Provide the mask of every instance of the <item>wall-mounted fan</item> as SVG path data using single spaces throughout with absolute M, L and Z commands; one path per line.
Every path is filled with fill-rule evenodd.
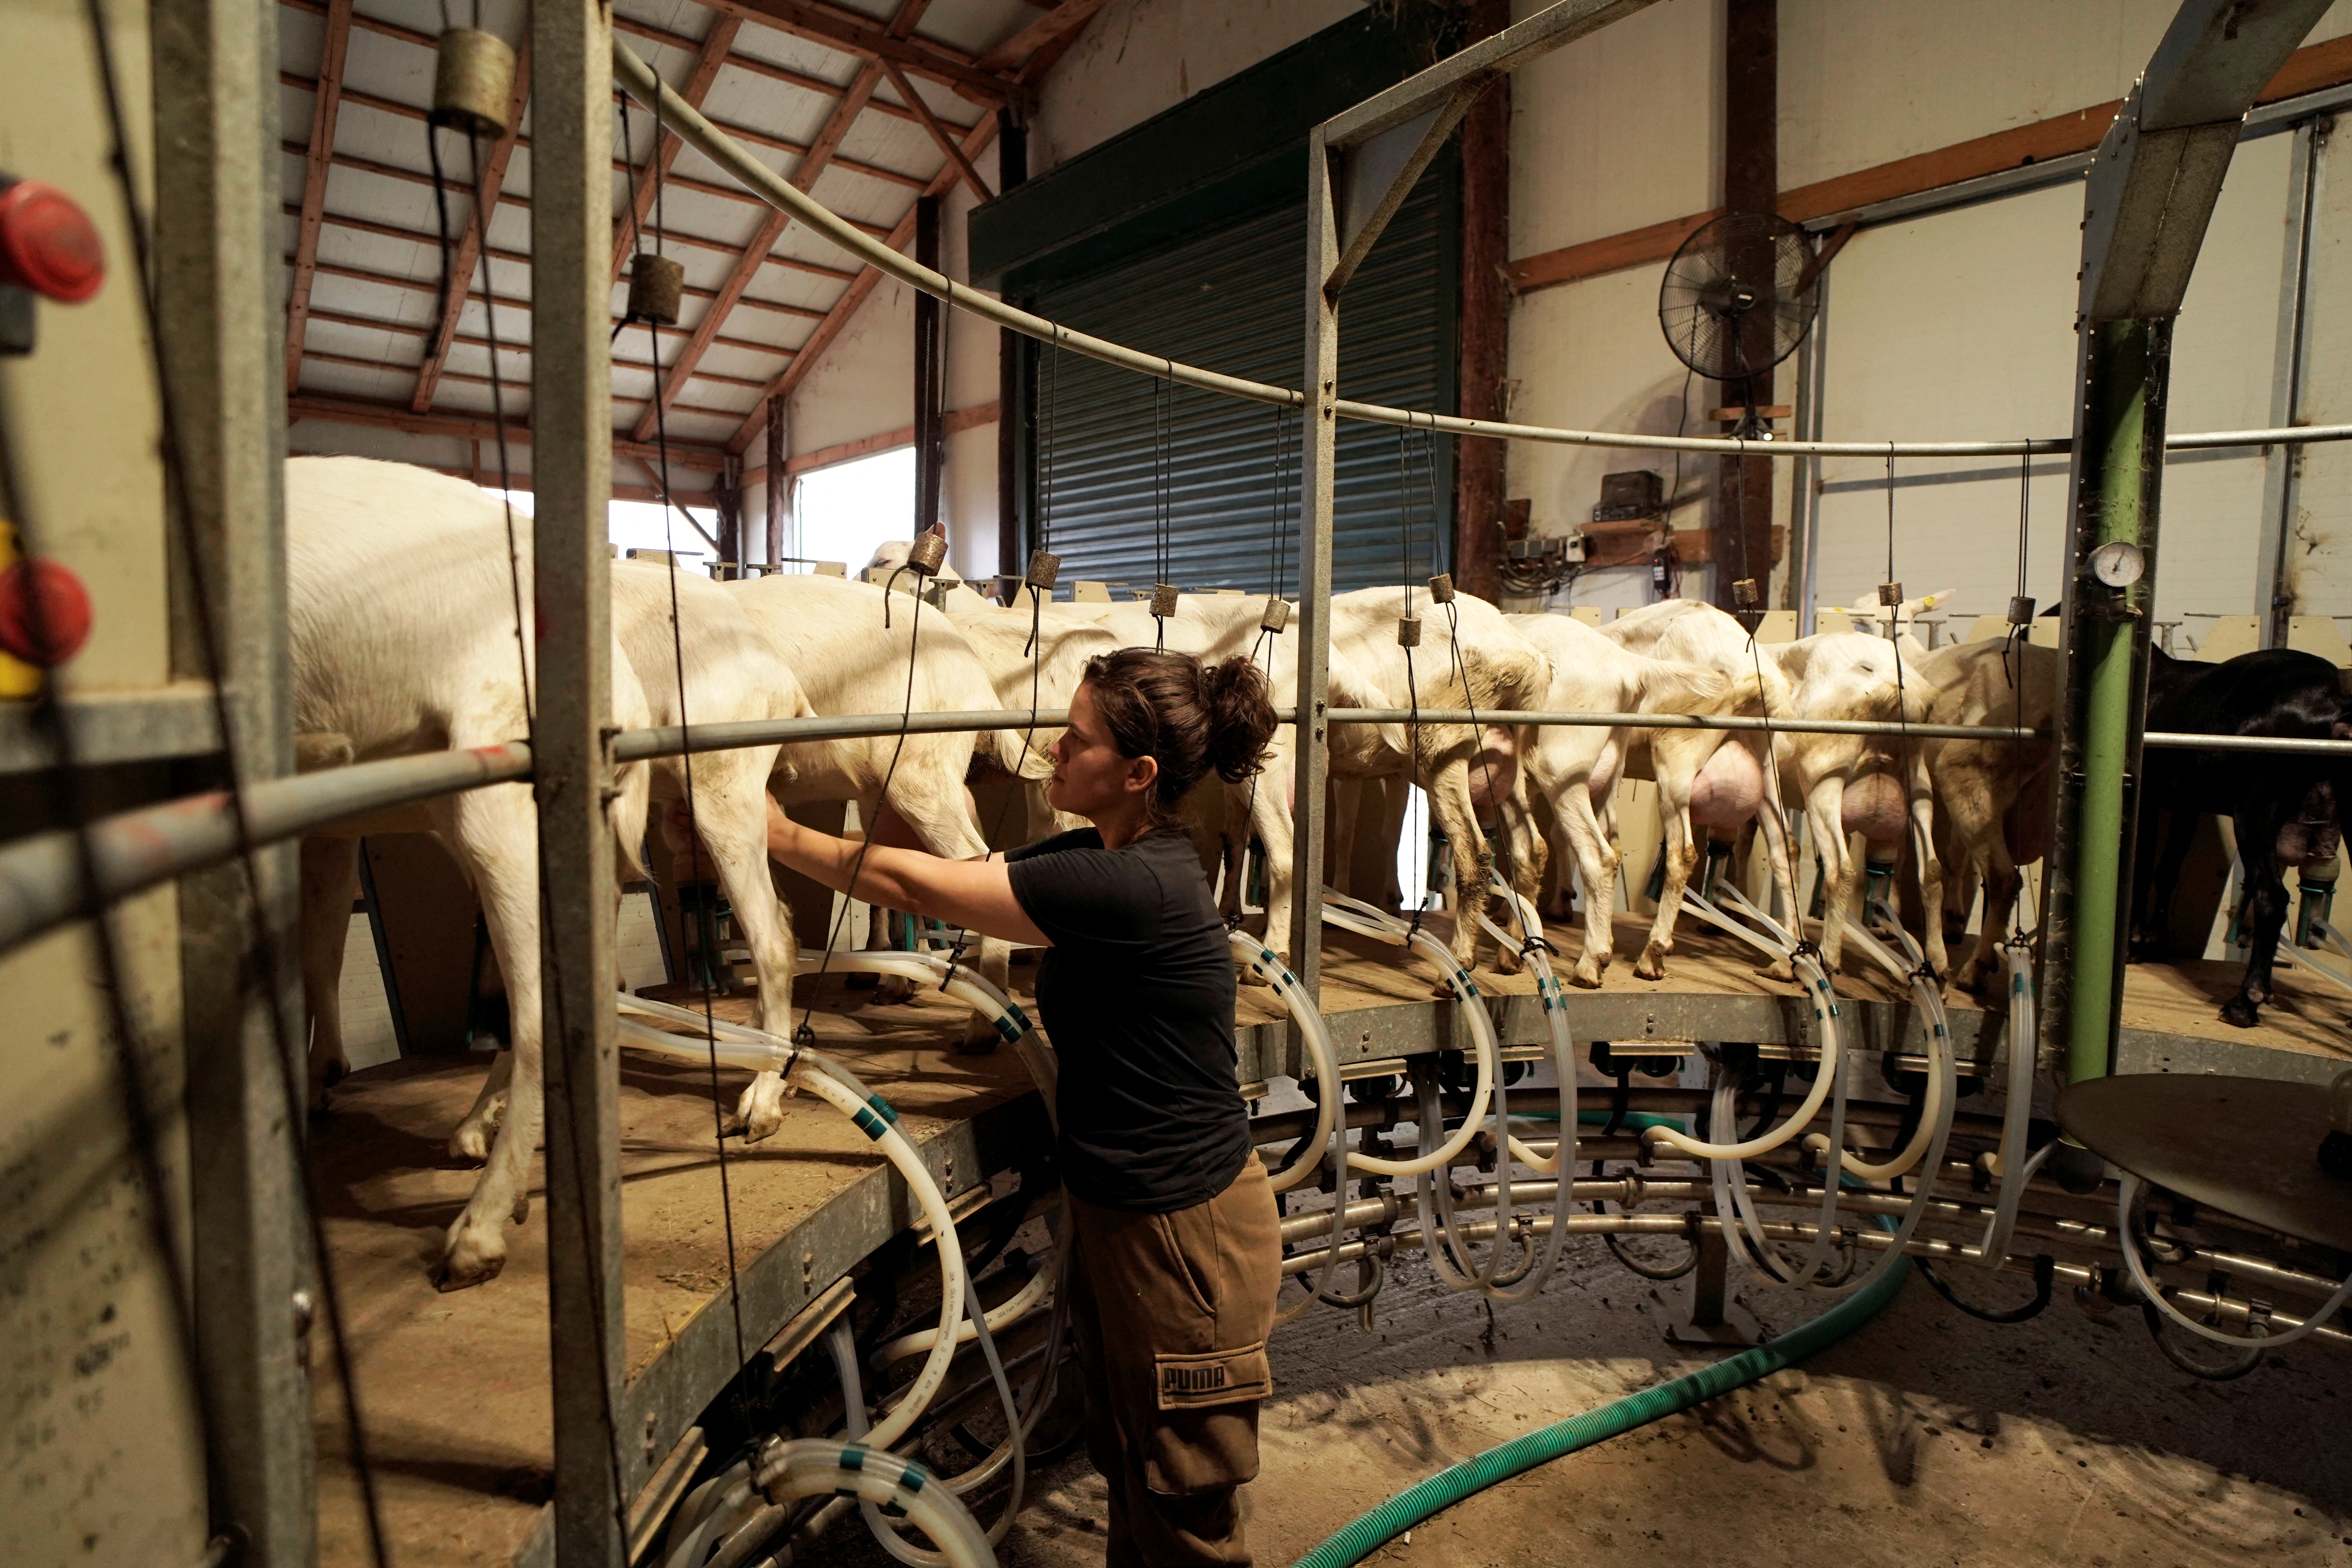
M 1666 267 L 1658 301 L 1660 324 L 1674 353 L 1695 373 L 1726 383 L 1738 383 L 1760 374 L 1793 353 L 1814 323 L 1822 264 L 1802 228 L 1773 213 L 1736 211 L 1713 219 L 1687 237 Z

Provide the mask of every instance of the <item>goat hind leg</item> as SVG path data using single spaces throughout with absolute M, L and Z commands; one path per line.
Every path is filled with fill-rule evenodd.
M 308 1109 L 315 1114 L 328 1109 L 328 1090 L 351 1070 L 341 1034 L 339 985 L 344 960 L 351 909 L 359 883 L 356 841 L 347 838 L 310 837 L 300 844 L 300 933 L 302 978 L 310 1028 L 307 1056 Z

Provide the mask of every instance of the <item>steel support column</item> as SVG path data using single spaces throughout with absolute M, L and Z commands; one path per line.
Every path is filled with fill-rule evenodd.
M 282 539 L 283 314 L 274 286 L 282 238 L 276 209 L 279 134 L 277 18 L 266 8 L 205 0 L 157 0 L 153 7 L 156 291 L 184 467 L 184 494 L 200 559 L 177 563 L 173 647 L 175 675 L 210 677 L 187 584 L 201 580 L 211 602 L 240 774 L 248 783 L 291 773 Z M 315 1551 L 315 1470 L 310 1392 L 296 1316 L 298 1293 L 315 1290 L 301 1178 L 299 1105 L 288 1097 L 303 1070 L 277 1053 L 301 1040 L 293 848 L 262 848 L 249 900 L 244 868 L 232 865 L 186 879 L 179 887 L 183 1025 L 187 1066 L 194 1327 L 205 1402 L 221 1435 L 210 1479 L 213 1533 L 242 1540 L 238 1561 L 263 1568 L 309 1563 Z M 275 948 L 276 965 L 262 962 L 261 942 Z
M 534 0 L 531 39 L 537 74 L 532 175 L 532 430 L 534 440 L 537 708 L 534 731 L 541 880 L 541 910 L 556 1556 L 562 1568 L 622 1568 L 626 1501 L 645 1467 L 640 1446 L 625 1444 L 617 1090 L 614 1032 L 614 837 L 606 814 L 611 779 L 609 536 L 612 422 L 610 406 L 611 48 L 609 13 L 595 0 Z
M 2077 416 L 2076 507 L 2072 521 L 2065 626 L 2066 689 L 2058 763 L 2063 807 L 2051 884 L 2051 952 L 2067 955 L 2051 965 L 2044 983 L 2053 1010 L 2069 1020 L 2063 1044 L 2070 1082 L 2110 1071 L 2123 971 L 2141 746 L 2163 458 L 2162 438 L 2172 321 L 2167 318 L 2105 321 L 2084 328 L 2083 402 Z M 2142 550 L 2149 565 L 2138 583 L 2119 595 L 2090 576 L 2089 559 L 2102 546 L 2118 541 Z
M 2327 7 L 2327 0 L 2185 0 L 2103 142 L 2086 183 L 2078 323 L 2080 344 L 2063 638 L 2066 688 L 2057 718 L 2058 764 L 2044 918 L 2045 947 L 2041 1044 L 2075 1082 L 2113 1070 L 2131 881 L 2163 468 L 2166 386 L 2171 331 L 2250 106 Z M 2094 572 L 2094 555 L 2117 542 L 2139 552 L 2112 584 Z
M 2308 275 L 2321 152 L 2326 141 L 2315 117 L 2295 127 L 2292 152 L 2269 422 L 2274 427 L 2291 426 L 2299 417 L 2307 356 Z M 2299 479 L 2305 455 L 2300 446 L 2270 447 L 2266 458 L 2255 604 L 2262 621 L 2262 647 L 2285 647 L 2294 604 L 2289 557 Z
M 1327 683 L 1330 642 L 1329 600 L 1335 496 L 1339 338 L 1336 281 L 1340 280 L 1341 247 L 1337 197 L 1339 158 L 1319 130 L 1309 138 L 1307 183 L 1305 387 L 1307 398 L 1301 445 L 1302 508 L 1297 584 L 1297 652 L 1292 915 L 1289 958 L 1307 996 L 1319 996 L 1321 889 L 1327 821 L 1323 807 L 1328 764 Z

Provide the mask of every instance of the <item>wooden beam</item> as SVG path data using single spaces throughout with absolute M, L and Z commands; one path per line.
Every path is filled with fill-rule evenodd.
M 768 388 L 761 401 L 790 395 L 863 304 L 883 275 L 871 266 L 862 270 L 828 313 L 794 352 L 794 359 Z M 994 138 L 998 119 L 991 115 L 975 127 L 961 143 L 968 156 L 976 157 Z M 728 449 L 740 454 L 759 433 L 765 416 L 756 407 L 728 443 Z M 887 241 L 894 248 L 904 248 L 913 237 L 917 214 L 911 206 Z M 950 168 L 935 178 L 929 195 L 942 195 L 957 177 Z
M 288 398 L 289 424 L 307 419 L 462 439 L 496 440 L 499 429 L 491 419 L 436 411 L 419 413 L 399 403 L 307 393 Z M 715 473 L 720 470 L 729 455 L 720 447 L 673 439 L 667 444 L 671 464 Z M 614 437 L 614 455 L 648 462 L 658 460 L 655 447 Z M 509 419 L 505 429 L 509 444 L 530 445 L 530 432 L 528 421 Z
M 924 128 L 969 186 L 976 200 L 983 202 L 992 199 L 992 193 L 955 139 L 934 115 L 928 104 L 917 92 L 903 72 L 894 63 L 885 62 L 882 68 L 893 88 L 906 102 L 917 110 Z
M 1696 229 L 1721 214 L 1717 208 L 1510 261 L 1507 271 L 1514 289 L 1522 293 L 1665 259 Z
M 1959 182 L 2095 149 L 2122 104 L 2111 100 L 1782 192 L 1776 205 L 1783 216 L 1801 222 L 1843 214 L 1874 203 L 1919 194 Z M 1690 233 L 1720 213 L 1709 211 L 1520 258 L 1508 264 L 1513 288 L 1525 292 L 1665 259 Z M 2256 100 L 2264 105 L 2352 82 L 2352 34 L 2298 49 Z
M 1726 0 L 1724 14 L 1724 70 L 1721 104 L 1722 205 L 1728 211 L 1770 210 L 1778 195 L 1778 0 Z M 1725 457 L 1717 458 L 1715 509 L 1709 525 L 1715 570 L 1711 584 L 1713 602 L 1725 610 L 1743 608 L 1737 601 L 1735 583 L 1753 578 L 1760 595 L 1770 586 L 1773 495 L 1771 458 Z M 1737 328 L 1741 353 L 1761 361 L 1770 358 L 1770 328 L 1760 312 L 1743 320 Z M 1749 239 L 1734 245 L 1729 259 L 1736 272 L 1752 276 L 1771 267 L 1771 243 Z M 1769 405 L 1775 387 L 1769 367 L 1743 384 L 1748 401 Z M 1758 608 L 1771 602 L 1759 596 Z
M 674 132 L 664 130 L 646 165 L 635 178 L 630 208 L 624 222 L 615 225 L 611 279 L 617 283 L 635 245 L 638 230 L 646 223 L 660 183 L 667 176 L 684 143 Z M 695 64 L 678 92 L 688 104 L 699 110 L 741 26 L 740 19 L 722 14 L 715 17 L 698 51 Z M 630 151 L 623 147 L 625 162 Z
M 1504 72 L 1475 99 L 1460 123 L 1459 328 L 1457 348 L 1457 410 L 1465 418 L 1507 418 L 1508 329 L 1511 296 L 1501 269 L 1508 253 L 1512 78 Z M 1456 441 L 1451 573 L 1464 591 L 1493 601 L 1500 595 L 1507 452 L 1498 441 Z M 1509 0 L 1475 0 L 1462 11 L 1465 47 L 1509 26 Z
M 1108 0 L 1065 0 L 992 49 L 976 62 L 982 68 L 1000 71 L 1020 68 L 1038 50 L 1085 26 L 1104 6 Z
M 633 437 L 641 442 L 653 434 L 660 411 L 673 402 L 693 374 L 726 317 L 790 222 L 787 214 L 771 208 L 719 291 L 719 297 L 706 308 L 688 344 L 666 377 L 659 395 L 637 422 Z M 811 191 L 881 80 L 882 67 L 870 63 L 859 68 L 790 178 L 791 184 L 804 193 Z M 912 33 L 931 0 L 903 0 L 886 31 L 898 36 Z M 824 331 L 822 321 L 814 331 Z
M 352 0 L 329 0 L 310 137 L 306 146 L 305 181 L 293 273 L 289 296 L 285 351 L 285 385 L 290 394 L 299 384 L 300 356 L 315 270 L 352 17 Z
M 874 66 L 887 61 L 946 85 L 976 102 L 993 109 L 1018 94 L 1013 83 L 998 73 L 980 68 L 969 56 L 935 42 L 913 37 L 913 26 L 882 26 L 866 17 L 807 0 L 709 0 L 713 8 L 728 15 L 760 23 L 856 56 Z
M 439 327 L 420 367 L 411 400 L 412 409 L 422 412 L 432 405 L 457 329 L 471 290 L 475 270 L 482 262 L 488 228 L 517 142 L 529 94 L 530 67 L 530 40 L 527 35 L 519 49 L 514 79 L 506 108 L 508 124 L 479 170 L 477 192 L 451 262 Z
M 916 438 L 916 427 L 909 425 L 791 457 L 784 466 L 789 479 L 814 469 L 912 445 Z M 944 431 L 950 435 L 998 423 L 1001 405 L 992 402 L 946 413 Z M 744 470 L 740 479 L 744 487 L 764 482 L 770 467 L 764 460 L 759 467 Z

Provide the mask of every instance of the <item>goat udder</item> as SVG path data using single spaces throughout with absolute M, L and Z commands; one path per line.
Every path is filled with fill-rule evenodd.
M 2336 855 L 2339 841 L 2339 830 L 2334 823 L 2295 821 L 2284 824 L 2278 833 L 2274 846 L 2276 858 L 2283 867 L 2299 867 L 2328 860 Z
M 1471 802 L 1475 811 L 1490 812 L 1510 795 L 1516 784 L 1517 764 L 1515 749 L 1507 743 L 1496 747 L 1492 737 L 1498 731 L 1489 731 L 1487 743 L 1470 763 L 1468 782 Z
M 1741 744 L 1725 744 L 1713 752 L 1694 781 L 1690 806 L 1691 820 L 1697 826 L 1732 826 L 1745 821 L 1754 815 L 1764 795 L 1764 781 L 1754 755 Z
M 1870 773 L 1849 783 L 1843 795 L 1843 830 L 1849 835 L 1859 832 L 1874 844 L 1899 840 L 1906 826 L 1907 803 L 1899 781 L 1886 773 Z

